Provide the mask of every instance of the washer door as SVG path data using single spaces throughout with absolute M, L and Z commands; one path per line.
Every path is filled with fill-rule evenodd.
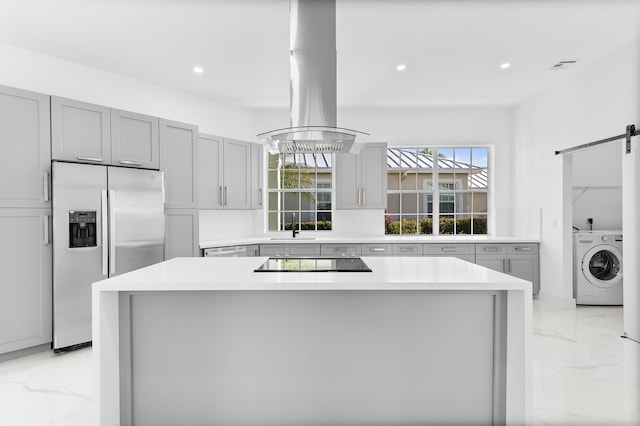
M 592 284 L 601 288 L 609 289 L 621 284 L 622 276 L 622 253 L 619 248 L 611 245 L 599 245 L 590 249 L 583 258 L 581 268 L 586 279 Z

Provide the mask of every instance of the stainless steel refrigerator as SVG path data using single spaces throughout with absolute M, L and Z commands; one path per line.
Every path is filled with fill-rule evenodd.
M 162 261 L 164 257 L 165 224 L 164 209 L 163 174 L 159 171 L 94 165 L 54 162 L 52 166 L 53 191 L 53 242 L 54 246 L 53 289 L 53 350 L 59 352 L 88 344 L 91 340 L 91 283 Z

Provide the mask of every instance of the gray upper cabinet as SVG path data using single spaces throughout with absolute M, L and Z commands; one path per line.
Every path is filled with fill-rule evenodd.
M 51 157 L 49 96 L 32 92 L 0 86 L 0 183 L 0 207 L 46 208 L 50 207 L 50 161 Z
M 111 164 L 110 118 L 110 108 L 78 101 L 52 96 L 51 101 L 51 133 L 52 159 L 99 164 Z
M 251 154 L 250 149 L 250 144 L 247 142 L 230 139 L 225 138 L 223 148 L 223 172 L 224 176 L 223 189 L 223 199 L 224 207 L 230 209 L 247 209 L 251 208 L 251 193 L 250 189 L 251 181 L 251 177 L 249 170 Z
M 158 133 L 159 119 L 155 117 L 119 110 L 111 109 L 111 146 L 112 164 L 133 167 L 137 167 L 151 169 L 159 169 L 159 144 Z
M 223 138 L 211 135 L 207 135 L 200 133 L 198 140 L 198 175 L 199 205 L 201 209 L 219 209 L 223 207 L 222 186 L 221 179 L 222 181 L 221 161 L 223 149 Z
M 384 209 L 386 205 L 386 191 L 387 187 L 386 170 L 387 147 L 386 143 L 367 143 L 358 155 L 348 154 L 336 154 L 336 209 Z
M 160 169 L 165 172 L 165 208 L 198 208 L 198 131 L 197 126 L 163 119 L 159 119 L 160 158 Z
M 0 288 L 0 354 L 6 353 L 52 342 L 52 269 L 51 214 L 49 209 L 28 209 L 8 208 L 0 210 L 0 266 L 2 277 Z
M 260 144 L 250 144 L 251 148 L 251 209 L 262 209 L 263 205 L 263 196 L 264 198 L 263 189 L 264 179 L 263 146 Z
M 251 144 L 247 142 L 200 133 L 198 141 L 199 150 L 198 163 L 199 170 L 198 174 L 199 178 L 200 209 L 251 209 L 251 193 L 252 173 L 250 169 L 251 163 Z

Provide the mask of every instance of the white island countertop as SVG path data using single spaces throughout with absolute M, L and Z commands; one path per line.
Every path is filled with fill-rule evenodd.
M 532 283 L 452 257 L 361 257 L 372 272 L 254 272 L 268 257 L 223 258 L 176 258 L 93 284 L 94 425 L 154 424 L 159 426 L 181 424 L 242 424 L 254 426 L 269 424 L 327 425 L 364 424 L 532 424 L 531 371 Z
M 531 283 L 515 277 L 501 273 L 452 257 L 361 257 L 373 272 L 254 272 L 268 257 L 252 257 L 248 258 L 177 258 L 93 284 L 96 291 L 173 291 L 196 290 L 398 290 L 406 289 L 453 290 L 516 290 L 531 291 Z

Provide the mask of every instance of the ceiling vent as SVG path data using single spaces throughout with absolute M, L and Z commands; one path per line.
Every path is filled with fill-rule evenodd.
M 563 60 L 560 60 L 549 69 L 554 70 L 561 70 L 565 69 L 569 66 L 574 64 L 578 62 L 578 59 L 567 59 Z

